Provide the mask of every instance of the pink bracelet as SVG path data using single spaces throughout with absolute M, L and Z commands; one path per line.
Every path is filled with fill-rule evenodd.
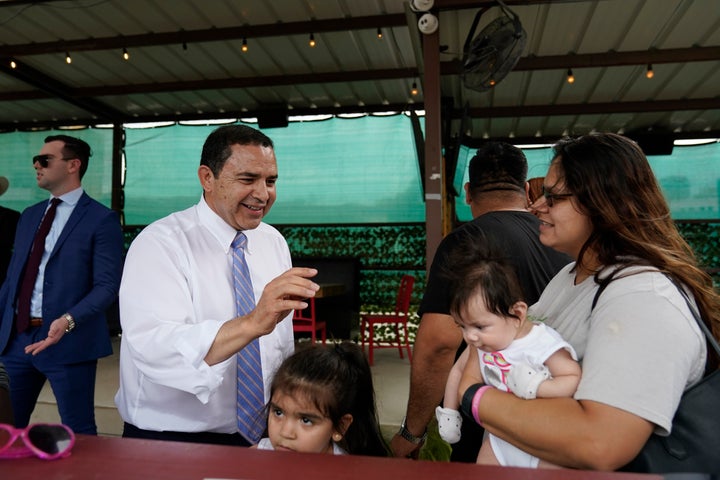
M 485 394 L 488 389 L 492 389 L 493 387 L 489 385 L 484 385 L 477 390 L 473 397 L 471 408 L 472 415 L 476 422 L 481 426 L 483 426 L 483 424 L 479 417 L 478 408 L 481 397 Z

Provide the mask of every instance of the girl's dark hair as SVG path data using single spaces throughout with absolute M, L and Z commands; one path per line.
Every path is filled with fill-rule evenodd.
M 352 414 L 353 420 L 339 443 L 350 454 L 378 456 L 388 456 L 388 451 L 379 429 L 371 370 L 364 353 L 359 346 L 351 342 L 344 342 L 332 345 L 311 344 L 306 347 L 301 347 L 282 363 L 274 377 L 271 387 L 271 397 L 278 390 L 289 396 L 305 397 L 313 400 L 318 410 L 331 419 L 335 428 L 339 429 L 341 418 L 346 414 Z
M 498 244 L 485 235 L 481 228 L 470 225 L 457 232 L 458 238 L 457 246 L 449 253 L 442 275 L 448 280 L 451 294 L 450 311 L 451 315 L 457 318 L 462 318 L 469 301 L 477 295 L 481 295 L 488 310 L 502 317 L 514 316 L 510 312 L 513 305 L 519 301 L 524 301 L 522 290 L 514 269 Z
M 636 265 L 652 266 L 688 288 L 694 297 L 702 317 L 716 338 L 720 338 L 720 297 L 714 289 L 711 277 L 699 268 L 694 252 L 681 235 L 671 217 L 669 208 L 645 155 L 637 144 L 625 137 L 615 134 L 603 133 L 563 139 L 555 145 L 553 163 L 559 167 L 559 183 L 563 183 L 566 190 L 574 195 L 581 212 L 588 216 L 593 226 L 593 232 L 581 249 L 577 259 L 577 266 L 583 265 L 585 254 L 591 250 L 597 254 L 600 265 L 608 267 L 618 265 L 622 267 L 610 273 L 602 269 L 595 274 L 595 280 L 602 286 L 621 275 L 624 268 Z M 717 368 L 718 360 L 712 349 L 708 349 L 708 368 Z

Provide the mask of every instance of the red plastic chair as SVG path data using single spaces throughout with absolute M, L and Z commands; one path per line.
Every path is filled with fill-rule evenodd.
M 411 348 L 409 343 L 408 322 L 408 313 L 412 291 L 415 279 L 410 275 L 403 275 L 397 294 L 394 313 L 382 314 L 364 314 L 361 318 L 361 345 L 364 351 L 366 331 L 368 334 L 368 356 L 369 364 L 373 366 L 374 360 L 373 350 L 379 348 L 395 348 L 395 345 L 381 345 L 375 343 L 374 336 L 374 327 L 378 324 L 394 324 L 396 333 L 397 347 L 401 358 L 403 358 L 403 348 L 407 348 L 408 359 L 412 362 L 412 357 Z M 400 324 L 404 329 L 404 337 L 401 338 L 400 331 Z
M 308 302 L 308 307 L 303 310 L 295 310 L 293 316 L 293 332 L 311 332 L 311 339 L 313 343 L 316 341 L 317 333 L 320 331 L 322 343 L 326 343 L 326 321 L 317 321 L 316 317 L 315 298 L 310 298 Z

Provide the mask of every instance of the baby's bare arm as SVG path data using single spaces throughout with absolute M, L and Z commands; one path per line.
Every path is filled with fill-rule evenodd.
M 467 347 L 464 353 L 468 354 L 467 360 L 465 366 L 457 393 L 457 398 L 461 399 L 468 387 L 475 384 L 484 382 L 480 368 L 477 348 L 471 347 Z
M 446 385 L 443 401 L 443 407 L 455 410 L 459 410 L 460 401 L 458 394 L 458 390 L 468 358 L 468 351 L 470 347 L 467 347 L 458 358 L 454 364 L 449 374 Z
M 576 390 L 580 380 L 581 374 L 581 368 L 577 361 L 574 360 L 566 349 L 560 349 L 552 355 L 546 360 L 545 365 L 551 374 L 551 378 L 541 383 L 538 388 L 537 395 L 538 398 L 564 397 L 571 397 Z

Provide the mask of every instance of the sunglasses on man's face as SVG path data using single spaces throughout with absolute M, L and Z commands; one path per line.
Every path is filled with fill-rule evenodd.
M 22 458 L 34 455 L 45 460 L 50 460 L 67 457 L 71 454 L 71 450 L 75 442 L 75 437 L 73 431 L 65 425 L 59 424 L 34 424 L 20 430 L 8 424 L 0 424 L 0 458 Z M 23 445 L 13 446 L 19 438 L 23 441 Z
M 47 168 L 49 164 L 49 160 L 53 158 L 53 156 L 48 154 L 43 154 L 41 155 L 37 155 L 33 157 L 32 161 L 33 167 L 36 162 L 43 168 Z M 72 159 L 76 157 L 61 157 L 60 159 L 66 161 Z

